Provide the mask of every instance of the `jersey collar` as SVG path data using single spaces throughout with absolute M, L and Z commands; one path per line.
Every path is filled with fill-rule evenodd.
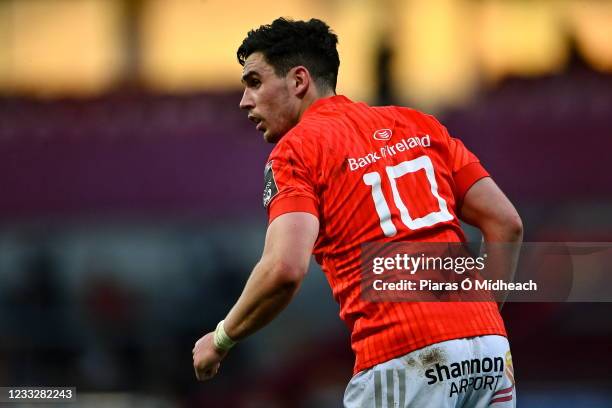
M 310 106 L 307 109 L 304 113 L 304 116 L 312 114 L 321 110 L 322 108 L 341 104 L 352 103 L 352 101 L 346 97 L 342 95 L 334 95 L 334 96 L 323 98 L 317 100 Z

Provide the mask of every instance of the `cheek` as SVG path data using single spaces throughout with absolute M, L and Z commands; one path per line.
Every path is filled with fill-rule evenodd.
M 291 111 L 290 107 L 290 103 L 289 99 L 285 97 L 286 96 L 279 92 L 276 96 L 274 100 L 274 104 L 272 108 L 274 109 L 275 115 L 280 122 L 285 122 L 289 120 L 290 112 Z
M 260 113 L 265 117 L 269 129 L 279 130 L 286 128 L 291 121 L 291 115 L 290 102 L 287 90 L 282 86 L 273 86 L 265 89 L 259 94 L 258 105 Z

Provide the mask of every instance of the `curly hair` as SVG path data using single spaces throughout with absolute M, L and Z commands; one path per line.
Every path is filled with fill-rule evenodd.
M 340 60 L 336 47 L 338 40 L 337 36 L 325 22 L 314 18 L 307 21 L 296 21 L 284 18 L 279 18 L 267 25 L 263 25 L 256 29 L 249 31 L 246 37 L 237 51 L 238 62 L 243 66 L 250 55 L 256 52 L 262 53 L 265 59 L 274 69 L 276 75 L 282 77 L 286 76 L 290 69 L 296 66 L 303 66 L 307 68 L 319 88 L 328 89 L 335 91 Z

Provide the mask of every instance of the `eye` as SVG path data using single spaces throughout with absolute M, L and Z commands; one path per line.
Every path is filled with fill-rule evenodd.
M 252 78 L 247 81 L 247 86 L 253 88 L 257 88 L 261 85 L 261 81 L 260 80 L 255 78 Z

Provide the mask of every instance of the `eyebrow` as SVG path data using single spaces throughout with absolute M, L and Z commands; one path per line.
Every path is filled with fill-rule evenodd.
M 243 74 L 243 76 L 241 78 L 241 82 L 244 83 L 250 78 L 254 76 L 260 75 L 255 71 L 248 71 L 247 73 Z

